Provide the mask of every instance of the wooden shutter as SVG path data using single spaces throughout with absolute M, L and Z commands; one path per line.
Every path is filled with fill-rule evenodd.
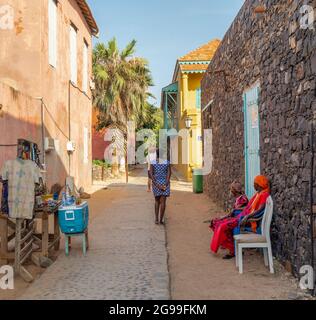
M 49 22 L 48 24 L 49 32 L 48 30 L 49 48 L 49 64 L 56 68 L 57 64 L 57 2 L 54 0 L 49 0 L 48 5 L 48 18 Z
M 71 72 L 70 79 L 76 86 L 77 82 L 77 30 L 72 24 L 70 27 L 70 70 Z
M 88 45 L 84 40 L 83 51 L 83 83 L 83 91 L 87 93 L 88 91 Z
M 201 88 L 197 88 L 199 89 L 196 89 L 196 105 L 197 109 L 201 109 Z

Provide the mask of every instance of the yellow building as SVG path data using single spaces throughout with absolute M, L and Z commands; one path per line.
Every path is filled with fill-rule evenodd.
M 192 180 L 192 169 L 203 166 L 202 155 L 201 106 L 201 81 L 206 70 L 220 43 L 220 40 L 215 39 L 182 57 L 177 60 L 173 77 L 172 83 L 162 89 L 162 98 L 161 106 L 164 113 L 164 128 L 170 130 L 169 135 L 171 138 L 171 157 L 174 163 L 178 163 L 173 166 L 184 179 L 188 181 Z M 178 135 L 174 134 L 177 129 Z M 178 144 L 178 151 L 175 150 Z

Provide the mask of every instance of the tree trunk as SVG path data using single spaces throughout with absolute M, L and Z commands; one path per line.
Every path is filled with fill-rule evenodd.
M 129 169 L 128 165 L 128 161 L 127 152 L 125 155 L 125 167 L 126 179 L 126 183 L 130 182 L 129 181 L 129 174 L 128 169 Z

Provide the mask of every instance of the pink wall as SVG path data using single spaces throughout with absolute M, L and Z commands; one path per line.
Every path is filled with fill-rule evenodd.
M 6 160 L 16 158 L 17 152 L 17 147 L 13 146 L 1 146 L 5 144 L 7 145 L 16 144 L 18 138 L 23 138 L 35 142 L 42 150 L 42 133 L 41 110 L 41 104 L 39 100 L 34 99 L 19 92 L 6 85 L 0 83 L 0 100 L 3 107 L 2 112 L 0 116 L 0 169 Z M 50 185 L 56 182 L 63 182 L 67 174 L 67 170 L 61 158 L 56 154 L 54 157 L 54 165 L 57 170 L 53 171 L 51 167 L 49 167 L 46 176 L 49 185 Z M 45 125 L 44 128 L 46 132 Z
M 95 108 L 94 110 L 93 108 L 92 117 L 92 159 L 95 160 L 104 160 L 104 154 L 106 147 L 110 145 L 111 142 L 108 142 L 104 141 L 105 133 L 106 133 L 106 129 L 99 131 L 96 130 L 97 124 L 97 119 L 98 113 Z
M 15 16 L 15 26 L 13 30 L 0 30 L 0 42 L 2 47 L 0 51 L 0 83 L 2 83 L 0 94 L 0 104 L 4 105 L 6 115 L 0 119 L 0 132 L 7 131 L 6 135 L 0 135 L 0 144 L 15 142 L 17 138 L 25 138 L 38 130 L 40 124 L 40 104 L 34 97 L 42 97 L 45 104 L 44 120 L 45 136 L 54 138 L 57 142 L 57 149 L 46 154 L 48 185 L 58 181 L 63 182 L 66 173 L 74 176 L 78 186 L 90 187 L 92 180 L 91 176 L 92 166 L 91 162 L 92 156 L 91 139 L 92 115 L 91 89 L 84 95 L 80 90 L 82 86 L 83 45 L 85 40 L 89 46 L 89 79 L 91 78 L 92 56 L 92 37 L 87 24 L 75 0 L 58 0 L 58 56 L 56 69 L 48 64 L 48 1 L 38 0 L 0 0 L 0 5 L 9 4 L 14 8 Z M 79 89 L 70 86 L 70 100 L 69 96 L 70 62 L 70 44 L 69 34 L 70 22 L 78 28 L 77 38 L 78 52 L 78 78 L 77 85 Z M 66 150 L 66 145 L 70 135 L 76 146 L 76 150 L 70 159 L 70 173 L 69 170 L 69 156 Z M 29 107 L 26 103 L 13 100 L 10 87 L 15 88 L 18 94 L 24 96 L 25 101 L 31 101 Z M 88 162 L 84 162 L 84 128 L 88 129 Z M 13 156 L 14 152 L 0 149 L 0 162 Z M 41 139 L 35 134 L 37 139 Z
M 110 142 L 105 142 L 104 139 L 105 134 L 106 130 L 96 131 L 94 128 L 92 131 L 92 154 L 93 160 L 104 160 L 104 154 L 106 147 L 110 145 Z
M 16 91 L 10 87 L 0 83 L 0 99 L 2 106 L 2 113 L 0 116 L 0 145 L 7 144 L 17 144 L 17 138 L 22 137 L 40 144 L 41 141 L 41 131 L 40 122 L 41 118 L 40 107 L 41 109 L 40 102 L 35 100 Z M 0 168 L 6 159 L 11 159 L 16 157 L 17 153 L 17 147 L 1 147 L 0 149 Z

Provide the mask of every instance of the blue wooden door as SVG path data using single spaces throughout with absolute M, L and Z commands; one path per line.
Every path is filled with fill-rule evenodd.
M 248 90 L 244 94 L 244 114 L 245 148 L 245 161 L 246 193 L 248 197 L 252 197 L 255 191 L 253 186 L 254 178 L 260 174 L 260 142 L 259 115 L 259 92 L 260 88 L 257 84 L 256 86 Z

